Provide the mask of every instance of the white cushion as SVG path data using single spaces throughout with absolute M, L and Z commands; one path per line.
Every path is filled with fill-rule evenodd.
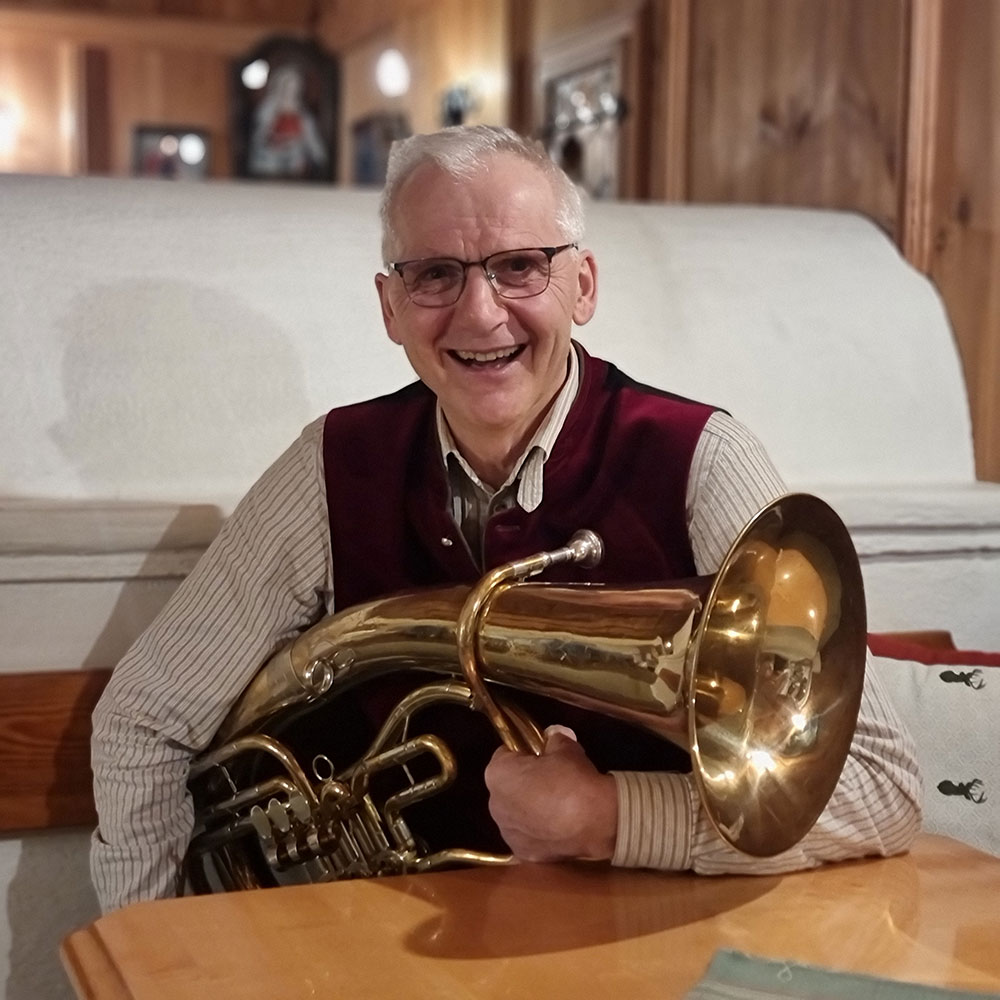
M 996 736 L 1000 714 L 1000 655 L 972 653 L 966 655 L 952 650 L 920 654 L 922 659 L 942 659 L 947 662 L 919 662 L 902 648 L 890 655 L 872 655 L 871 667 L 882 680 L 915 741 L 925 786 L 924 831 L 952 837 L 1000 857 L 1000 739 Z

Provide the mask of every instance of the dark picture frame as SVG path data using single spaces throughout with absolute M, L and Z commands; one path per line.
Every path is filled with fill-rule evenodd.
M 620 197 L 620 123 L 625 110 L 621 95 L 621 64 L 617 56 L 611 56 L 595 63 L 546 80 L 546 144 L 551 157 L 595 200 Z
M 132 174 L 137 177 L 156 178 L 178 180 L 202 180 L 209 176 L 212 152 L 210 134 L 203 128 L 181 125 L 151 124 L 139 124 L 132 129 Z
M 400 113 L 376 113 L 354 121 L 351 128 L 353 146 L 352 153 L 352 184 L 381 187 L 385 182 L 389 149 L 395 140 L 408 137 L 411 133 L 407 116 Z
M 335 57 L 314 41 L 274 35 L 233 63 L 231 81 L 233 171 L 236 177 L 260 180 L 334 182 L 337 178 L 339 107 L 339 65 Z
M 644 20 L 639 11 L 621 12 L 588 23 L 587 29 L 571 31 L 540 46 L 533 73 L 535 128 L 551 155 L 594 199 L 641 198 L 647 162 L 634 125 L 646 94 L 642 81 L 651 79 L 647 47 L 641 43 Z

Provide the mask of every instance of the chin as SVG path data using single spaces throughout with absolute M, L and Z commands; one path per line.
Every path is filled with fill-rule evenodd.
M 453 400 L 457 410 L 465 420 L 488 429 L 500 430 L 522 421 L 524 413 L 531 407 L 519 397 L 513 398 L 506 394 L 473 391 L 465 394 L 460 398 Z
M 519 399 L 514 400 L 506 399 L 502 401 L 489 401 L 481 399 L 469 409 L 470 416 L 485 428 L 500 432 L 507 431 L 522 426 L 525 422 L 527 415 L 534 412 L 536 404 L 534 400 L 526 401 Z

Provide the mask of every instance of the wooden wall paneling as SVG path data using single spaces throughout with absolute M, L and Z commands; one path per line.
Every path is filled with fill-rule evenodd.
M 111 116 L 115 124 L 115 139 L 112 149 L 112 169 L 115 174 L 126 175 L 132 171 L 132 129 L 139 124 L 168 124 L 169 118 L 165 106 L 165 88 L 164 49 L 146 45 L 141 47 L 113 45 L 110 50 L 111 78 Z
M 112 167 L 112 128 L 110 106 L 109 60 L 106 48 L 95 46 L 83 46 L 81 53 L 83 78 L 81 100 L 84 106 L 84 117 L 82 128 L 81 171 L 87 174 L 110 174 Z
M 908 54 L 908 104 L 906 124 L 906 150 L 901 195 L 899 243 L 907 259 L 926 274 L 930 269 L 934 243 L 935 161 L 938 144 L 937 132 L 940 115 L 942 0 L 911 0 Z
M 132 167 L 132 129 L 136 124 L 162 122 L 161 79 L 162 73 L 157 71 L 158 53 L 145 46 L 137 47 L 112 44 L 109 48 L 110 93 L 109 112 L 113 124 L 114 138 L 111 151 L 112 172 L 119 175 L 130 174 Z
M 594 26 L 615 18 L 634 18 L 646 0 L 575 0 L 571 3 L 560 0 L 533 0 L 533 13 L 534 32 L 537 44 L 542 47 L 551 44 L 576 31 L 584 32 Z
M 966 377 L 974 435 L 978 478 L 1000 482 L 1000 5 L 993 0 L 948 0 L 940 10 L 938 111 L 934 124 L 933 181 L 930 185 L 932 215 L 929 272 L 941 292 L 954 329 Z
M 341 111 L 338 176 L 348 183 L 352 181 L 354 152 L 353 126 L 359 120 L 378 111 L 407 113 L 406 97 L 384 98 L 378 92 L 374 76 L 377 57 L 384 48 L 400 47 L 393 33 L 388 32 L 340 50 L 341 92 Z
M 321 9 L 318 24 L 319 34 L 333 51 L 347 52 L 379 35 L 391 34 L 397 25 L 417 15 L 420 9 L 437 2 L 437 0 L 381 0 L 377 2 L 344 2 L 340 0 L 321 0 Z M 469 0 L 477 5 L 484 0 Z
M 233 54 L 248 50 L 266 33 L 274 30 L 274 25 L 215 22 L 176 17 L 126 17 L 93 12 L 75 13 L 71 10 L 58 10 L 59 4 L 38 4 L 37 12 L 12 8 L 8 0 L 0 0 L 0 37 L 29 33 L 49 39 L 66 38 L 82 44 L 107 45 L 126 42 L 141 46 L 147 43 L 228 53 Z
M 312 12 L 316 0 L 4 0 L 5 6 L 15 10 L 35 12 L 94 13 L 132 18 L 150 18 L 165 17 L 279 25 L 295 27 L 304 25 Z M 351 4 L 355 7 L 380 6 Z
M 629 96 L 622 125 L 626 181 L 625 195 L 634 199 L 647 199 L 650 195 L 653 140 L 652 123 L 654 105 L 653 92 L 655 77 L 653 61 L 656 50 L 652 35 L 658 21 L 651 3 L 645 3 L 637 10 L 634 17 L 633 28 L 623 41 L 625 80 L 624 93 Z
M 533 55 L 534 39 L 532 11 L 533 0 L 506 0 L 505 9 L 508 43 L 507 69 L 509 82 L 507 123 L 520 133 L 530 133 L 535 113 L 533 102 Z
M 54 37 L 30 30 L 0 32 L 0 100 L 13 118 L 9 130 L 0 140 L 0 170 L 44 174 L 72 174 L 79 165 L 77 127 L 79 108 L 75 96 L 77 92 L 76 51 L 71 41 L 58 35 Z
M 894 233 L 897 219 L 905 83 L 903 76 L 906 25 L 906 0 L 828 0 L 820 4 L 795 0 L 700 0 L 692 6 L 692 83 L 689 172 L 691 200 L 812 205 L 860 210 Z
M 688 196 L 688 168 L 691 89 L 690 84 L 691 52 L 691 0 L 663 0 L 652 5 L 653 24 L 651 33 L 652 49 L 650 56 L 651 103 L 646 126 L 649 136 L 649 198 L 659 201 L 685 201 Z
M 457 85 L 468 87 L 473 103 L 465 121 L 476 123 L 506 123 L 509 83 L 506 72 L 509 43 L 504 7 L 493 0 L 438 0 L 425 8 L 425 16 L 430 25 L 437 49 L 433 73 L 428 76 L 432 83 L 431 100 L 435 117 L 433 124 L 437 128 L 441 123 L 441 98 L 447 88 Z
M 193 18 L 204 18 L 217 21 L 227 21 L 304 27 L 322 4 L 314 0 L 114 0 L 118 3 L 151 4 L 155 9 L 154 13 L 160 16 L 175 16 Z
M 82 127 L 85 117 L 85 107 L 80 86 L 80 78 L 82 70 L 81 58 L 78 46 L 67 39 L 62 39 L 56 45 L 58 70 L 57 78 L 58 94 L 57 99 L 58 117 L 57 140 L 60 157 L 59 172 L 69 175 L 79 173 L 82 168 Z
M 32 106 L 32 132 L 18 152 L 17 163 L 6 162 L 0 152 L 0 168 L 37 173 L 75 173 L 87 168 L 88 147 L 96 138 L 86 130 L 97 127 L 94 116 L 105 117 L 108 132 L 106 164 L 100 171 L 126 176 L 132 168 L 132 128 L 138 124 L 164 124 L 206 127 L 212 139 L 212 176 L 230 175 L 228 74 L 231 59 L 248 51 L 276 28 L 172 18 L 115 17 L 106 15 L 0 10 L 0 100 L 7 89 Z M 102 75 L 106 78 L 107 102 L 87 86 L 100 85 Z M 98 69 L 91 52 L 106 52 L 106 67 Z
M 448 86 L 470 84 L 477 103 L 467 118 L 468 122 L 507 122 L 508 109 L 508 35 L 505 6 L 488 0 L 438 0 L 434 3 L 397 3 L 401 4 L 399 17 L 386 28 L 340 48 L 342 83 L 341 163 L 345 179 L 352 176 L 353 124 L 361 118 L 381 112 L 405 113 L 414 132 L 431 131 L 441 126 L 441 97 Z M 378 55 L 389 46 L 398 49 L 410 65 L 411 89 L 404 97 L 386 98 L 377 89 L 373 71 Z M 326 36 L 330 22 L 325 22 L 323 39 L 332 48 L 336 41 Z
M 141 125 L 185 126 L 204 128 L 209 134 L 211 143 L 209 175 L 219 177 L 231 174 L 230 138 L 229 75 L 232 55 L 213 51 L 148 43 L 142 46 L 115 44 L 110 47 L 111 117 L 114 123 L 115 141 L 112 151 L 112 170 L 118 174 L 129 174 L 132 168 L 132 134 L 135 127 Z

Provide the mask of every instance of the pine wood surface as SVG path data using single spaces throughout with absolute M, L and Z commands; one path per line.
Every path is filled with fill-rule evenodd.
M 79 670 L 0 675 L 0 831 L 7 832 L 55 827 L 95 825 L 96 817 L 93 803 L 90 753 L 91 713 L 110 674 L 109 670 Z
M 522 997 L 666 1000 L 686 995 L 720 948 L 908 981 L 995 992 L 1000 990 L 1000 952 L 996 947 L 1000 860 L 945 838 L 923 836 L 907 857 L 843 863 L 782 877 L 716 877 L 610 869 L 602 866 L 526 865 L 294 887 L 142 903 L 108 915 L 66 938 L 62 958 L 80 997 L 110 1000 L 164 1000 L 208 996 L 216 1000 L 407 997 L 458 1000 Z

